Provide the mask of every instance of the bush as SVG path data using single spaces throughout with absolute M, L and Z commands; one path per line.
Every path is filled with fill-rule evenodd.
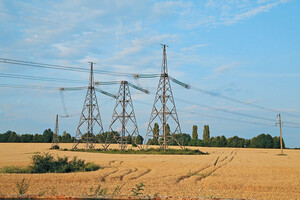
M 0 172 L 5 173 L 64 173 L 75 172 L 94 171 L 100 169 L 100 166 L 95 164 L 91 162 L 85 162 L 85 160 L 79 159 L 75 157 L 71 160 L 70 161 L 68 157 L 60 157 L 58 156 L 55 160 L 54 156 L 48 153 L 43 153 L 45 154 L 41 154 L 32 156 L 32 165 L 26 168 L 12 167 L 5 167 L 0 170 Z
M 59 145 L 55 145 L 50 148 L 51 149 L 60 149 Z
M 68 157 L 59 157 L 55 160 L 53 156 L 48 153 L 44 153 L 46 154 L 38 155 L 34 155 L 32 159 L 33 161 L 33 165 L 31 166 L 32 170 L 32 173 L 47 173 L 52 172 L 61 173 L 76 172 L 93 171 L 97 170 L 101 167 L 100 166 L 90 162 L 86 163 L 85 160 L 79 159 L 75 156 L 70 162 Z
M 18 189 L 14 191 L 21 195 L 23 195 L 28 191 L 29 187 L 30 186 L 28 182 L 25 181 L 25 178 L 23 178 L 22 181 L 16 183 L 16 189 Z

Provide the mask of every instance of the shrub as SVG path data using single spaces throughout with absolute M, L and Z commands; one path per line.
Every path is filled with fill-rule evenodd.
M 29 187 L 29 183 L 25 181 L 25 178 L 23 178 L 22 181 L 16 183 L 16 189 L 18 190 L 14 191 L 21 195 L 23 195 L 28 191 Z
M 43 153 L 45 154 L 40 154 L 32 156 L 32 165 L 26 168 L 12 167 L 5 167 L 0 170 L 0 172 L 5 173 L 62 173 L 75 172 L 94 171 L 100 169 L 100 166 L 95 164 L 91 162 L 85 162 L 85 160 L 79 159 L 75 157 L 71 160 L 70 161 L 68 157 L 60 157 L 58 156 L 55 160 L 54 156 L 48 153 Z
M 59 145 L 54 145 L 49 149 L 60 149 Z
M 89 193 L 86 193 L 87 196 L 99 196 L 106 195 L 108 190 L 109 189 L 105 188 L 101 189 L 101 185 L 97 185 L 99 186 L 94 190 L 92 186 L 89 190 Z
M 136 188 L 132 188 L 131 190 L 132 194 L 132 196 L 136 196 L 141 195 L 144 193 L 141 191 L 144 191 L 143 187 L 146 186 L 142 183 L 138 184 L 136 184 Z

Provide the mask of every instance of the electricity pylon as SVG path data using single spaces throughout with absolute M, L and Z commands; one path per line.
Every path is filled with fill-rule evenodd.
M 56 115 L 56 121 L 55 130 L 53 135 L 52 146 L 51 144 L 51 149 L 55 149 L 55 148 L 59 147 L 58 138 L 58 115 Z
M 95 89 L 94 85 L 95 85 L 94 81 L 93 68 L 93 62 L 91 62 L 90 76 L 89 80 L 89 84 L 84 103 L 76 133 L 72 149 L 76 149 L 79 143 L 79 142 L 83 142 L 86 144 L 85 147 L 87 149 L 93 149 L 95 145 L 94 143 L 96 142 L 95 133 L 103 133 L 103 128 L 98 105 Z
M 120 145 L 120 149 L 123 150 L 127 148 L 128 138 L 131 137 L 133 141 L 130 141 L 137 145 L 136 143 L 136 139 L 139 134 L 138 128 L 132 101 L 129 86 L 133 87 L 137 89 L 146 93 L 150 93 L 148 91 L 142 88 L 136 86 L 126 81 L 121 81 L 119 90 L 115 106 L 113 112 L 111 123 L 109 127 L 109 132 L 107 136 L 104 148 L 107 149 L 110 144 L 112 140 L 116 142 Z M 121 135 L 116 135 L 113 131 L 118 131 Z M 119 124 L 121 127 L 116 126 Z
M 146 144 L 148 137 L 156 137 L 160 144 L 163 149 L 166 150 L 168 143 L 172 140 L 176 141 L 178 145 L 183 146 L 171 135 L 181 134 L 181 130 L 173 96 L 169 78 L 168 73 L 167 64 L 166 49 L 166 45 L 162 43 L 163 51 L 163 56 L 161 74 L 156 94 L 153 107 L 150 118 L 145 139 Z M 170 134 L 166 133 L 166 127 L 168 121 L 174 123 L 170 125 L 176 128 Z M 157 122 L 162 125 L 159 128 L 159 133 L 154 133 L 154 124 Z

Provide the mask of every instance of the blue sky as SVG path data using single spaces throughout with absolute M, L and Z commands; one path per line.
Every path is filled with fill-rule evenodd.
M 185 83 L 242 101 L 266 107 L 277 111 L 270 112 L 191 90 L 187 90 L 172 82 L 172 87 L 182 131 L 191 134 L 193 124 L 198 125 L 200 136 L 204 124 L 209 124 L 212 136 L 224 135 L 229 138 L 235 135 L 246 138 L 251 138 L 261 133 L 266 133 L 279 137 L 279 127 L 274 125 L 277 121 L 277 114 L 281 112 L 283 123 L 283 136 L 288 147 L 300 147 L 300 128 L 293 128 L 292 125 L 300 127 L 300 49 L 300 2 L 295 0 L 249 0 L 237 1 L 233 0 L 173 1 L 68 1 L 16 1 L 0 0 L 0 57 L 4 58 L 69 66 L 89 68 L 89 61 L 96 62 L 95 69 L 132 73 L 160 73 L 162 54 L 161 43 L 168 44 L 167 53 L 169 74 Z M 12 130 L 20 134 L 29 133 L 41 133 L 47 128 L 54 129 L 56 113 L 63 114 L 59 91 L 19 89 L 0 87 L 1 96 L 0 103 L 0 132 Z M 150 96 L 131 89 L 140 135 L 145 135 L 156 90 L 158 79 L 140 79 L 126 78 L 130 82 L 141 85 L 151 91 Z M 87 81 L 89 74 L 21 66 L 0 63 L 0 73 L 71 79 Z M 65 130 L 74 136 L 85 95 L 85 91 L 65 92 L 65 99 L 68 112 L 75 115 L 70 118 L 60 118 L 60 134 Z M 0 84 L 10 84 L 61 87 L 83 86 L 84 84 L 34 81 L 0 77 Z M 111 118 L 114 102 L 111 98 L 97 93 L 103 126 L 107 131 Z M 95 79 L 99 81 L 124 80 L 124 77 L 96 74 Z M 217 109 L 237 112 L 261 117 L 256 119 L 221 111 Z M 114 93 L 118 93 L 118 86 L 103 86 L 102 89 Z M 193 101 L 189 104 L 175 99 Z M 260 118 L 267 118 L 272 120 L 264 120 Z

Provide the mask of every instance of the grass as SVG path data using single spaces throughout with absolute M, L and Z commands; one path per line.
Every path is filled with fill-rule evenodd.
M 30 173 L 31 171 L 30 167 L 22 167 L 10 166 L 6 166 L 0 169 L 0 173 L 20 173 L 18 174 L 26 173 Z
M 131 149 L 126 150 L 112 149 L 107 150 L 99 149 L 94 149 L 88 150 L 84 149 L 68 150 L 71 151 L 87 152 L 98 153 L 119 154 L 154 154 L 173 155 L 205 155 L 209 154 L 207 152 L 203 152 L 199 150 L 183 149 L 168 149 L 165 151 L 162 149 L 158 149 L 150 148 L 148 149 L 135 150 Z
M 60 173 L 79 172 L 94 171 L 100 169 L 100 166 L 95 164 L 91 162 L 85 162 L 85 160 L 79 159 L 77 157 L 73 157 L 73 159 L 69 160 L 69 157 L 59 157 L 59 155 L 56 159 L 54 156 L 49 153 L 45 153 L 43 154 L 39 154 L 32 156 L 32 163 L 31 165 L 27 167 L 23 167 L 7 166 L 1 169 L 0 170 L 1 173 L 56 173 Z
M 25 178 L 23 178 L 22 181 L 16 183 L 16 189 L 15 193 L 16 192 L 21 195 L 27 194 L 25 193 L 28 191 L 29 187 L 30 186 L 28 182 L 25 181 Z
M 146 186 L 141 182 L 140 184 L 136 184 L 136 187 L 131 189 L 132 195 L 132 196 L 136 196 L 143 195 L 144 188 L 142 187 Z

